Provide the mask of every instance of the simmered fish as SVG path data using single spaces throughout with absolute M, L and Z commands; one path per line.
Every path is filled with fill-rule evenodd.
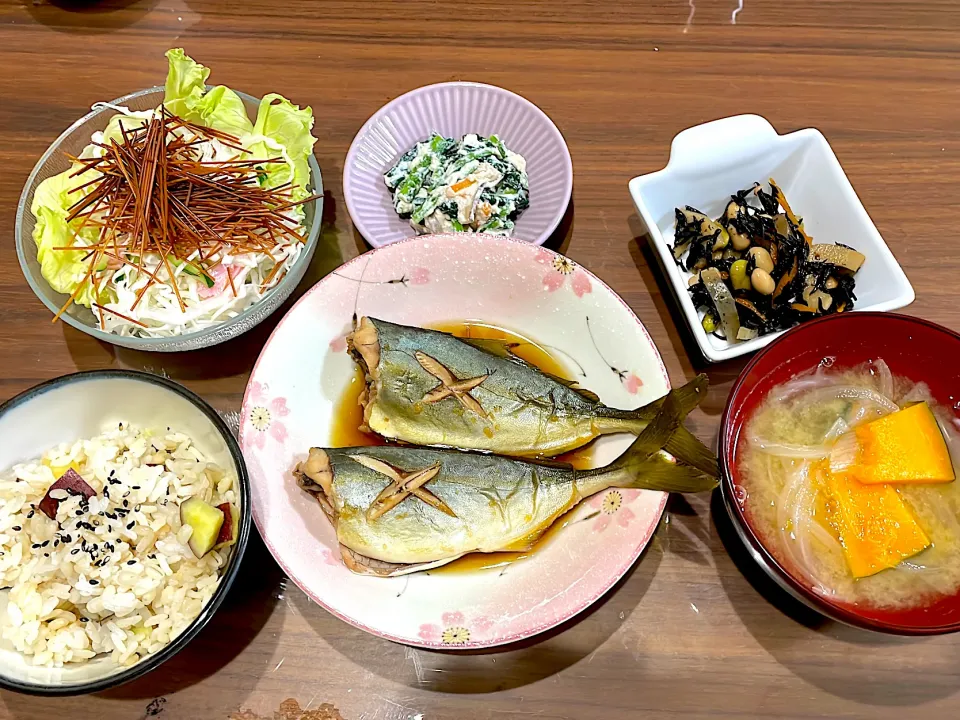
M 621 410 L 605 406 L 594 394 L 545 373 L 512 354 L 508 345 L 494 340 L 461 339 L 446 333 L 399 325 L 364 316 L 347 340 L 351 353 L 364 370 L 367 388 L 362 397 L 365 428 L 386 438 L 421 445 L 472 449 L 522 457 L 551 457 L 581 447 L 601 435 L 621 432 L 640 433 L 656 415 L 663 400 L 635 410 Z M 716 459 L 708 449 L 681 426 L 665 446 L 670 453 L 708 473 L 716 474 Z M 707 379 L 703 374 L 674 393 L 683 416 L 696 406 L 705 394 Z
M 586 498 L 611 487 L 690 492 L 709 490 L 717 485 L 717 476 L 677 461 L 674 455 L 663 450 L 672 439 L 682 447 L 689 441 L 675 439 L 684 413 L 675 390 L 661 402 L 659 412 L 622 456 L 606 467 L 582 471 L 561 463 L 546 463 L 458 450 L 387 446 L 310 450 L 308 458 L 294 472 L 300 487 L 314 495 L 335 526 L 345 564 L 356 572 L 384 576 L 400 575 L 439 566 L 470 552 L 519 551 L 529 549 L 558 518 Z

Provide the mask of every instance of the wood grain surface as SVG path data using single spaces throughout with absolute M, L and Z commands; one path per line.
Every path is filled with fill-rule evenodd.
M 364 120 L 387 100 L 423 84 L 460 78 L 495 83 L 525 95 L 551 115 L 568 140 L 576 173 L 573 208 L 554 245 L 604 279 L 635 309 L 651 332 L 676 383 L 702 368 L 643 238 L 625 184 L 631 176 L 663 167 L 672 137 L 685 126 L 748 111 L 766 116 L 780 132 L 817 126 L 830 141 L 865 205 L 917 289 L 917 300 L 907 311 L 960 331 L 960 258 L 955 219 L 960 209 L 960 5 L 949 0 L 745 0 L 733 23 L 737 0 L 438 2 L 123 0 L 77 3 L 66 0 L 0 1 L 0 400 L 56 375 L 95 368 L 132 367 L 167 374 L 202 394 L 221 410 L 238 409 L 247 374 L 280 313 L 246 336 L 211 350 L 177 355 L 148 355 L 101 344 L 63 324 L 54 325 L 19 273 L 13 238 L 17 201 L 28 172 L 50 142 L 93 103 L 164 81 L 166 49 L 178 45 L 213 69 L 215 81 L 258 95 L 275 90 L 316 111 L 316 152 L 328 190 L 321 247 L 298 293 L 364 247 L 344 209 L 340 180 L 346 149 Z M 686 718 L 731 717 L 956 718 L 960 636 L 912 640 L 873 635 L 820 619 L 793 604 L 748 566 L 715 499 L 671 500 L 669 518 L 636 568 L 593 610 L 549 635 L 500 652 L 465 655 L 411 650 L 364 634 L 327 614 L 287 581 L 259 541 L 254 541 L 227 604 L 185 652 L 138 682 L 84 699 L 45 699 L 0 692 L 0 718 L 269 720 L 497 718 Z M 708 401 L 692 421 L 702 439 L 715 441 L 720 412 L 742 361 L 706 368 L 713 382 Z

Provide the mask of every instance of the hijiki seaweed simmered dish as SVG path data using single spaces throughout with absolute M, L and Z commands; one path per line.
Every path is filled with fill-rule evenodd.
M 315 199 L 309 196 L 312 110 L 297 107 L 277 94 L 262 99 L 255 123 L 249 119 L 242 98 L 223 85 L 207 90 L 205 82 L 210 72 L 178 50 L 170 50 L 164 103 L 156 109 L 138 112 L 117 106 L 118 112 L 71 163 L 71 169 L 40 182 L 30 206 L 36 222 L 33 233 L 42 274 L 53 290 L 70 296 L 57 317 L 73 303 L 91 308 L 101 330 L 123 336 L 168 337 L 208 329 L 232 318 L 262 299 L 285 275 L 301 255 L 306 239 L 304 203 Z
M 758 183 L 731 196 L 722 215 L 714 221 L 691 205 L 675 209 L 676 224 L 673 254 L 678 264 L 694 274 L 688 279 L 691 298 L 702 315 L 701 323 L 704 330 L 730 342 L 744 341 L 790 327 L 813 318 L 852 310 L 855 302 L 855 275 L 865 261 L 864 255 L 843 244 L 816 244 L 804 228 L 803 220 L 791 209 L 781 188 L 771 178 L 769 194 Z
M 189 436 L 174 429 L 137 428 L 120 422 L 99 435 L 53 448 L 35 461 L 19 464 L 0 475 L 0 595 L 3 606 L 2 638 L 36 666 L 58 667 L 108 655 L 117 665 L 128 666 L 166 646 L 194 621 L 216 590 L 239 533 L 240 511 L 236 476 L 204 455 Z
M 705 491 L 717 486 L 717 458 L 680 424 L 705 395 L 705 375 L 646 406 L 630 412 L 607 407 L 593 394 L 550 376 L 512 354 L 509 345 L 495 340 L 462 339 L 443 333 L 362 317 L 348 344 L 366 379 L 364 429 L 392 439 L 437 447 L 385 446 L 310 449 L 308 459 L 299 464 L 294 475 L 301 488 L 312 494 L 335 527 L 344 563 L 354 572 L 392 577 L 444 565 L 467 553 L 530 550 L 558 518 L 586 498 L 610 487 L 686 492 Z M 630 432 L 639 436 L 621 457 L 603 468 L 581 471 L 566 464 L 541 460 L 581 446 L 607 432 Z
M 453 232 L 479 232 L 507 236 L 511 235 L 517 218 L 530 204 L 526 160 L 520 155 L 509 150 L 497 135 L 483 136 L 468 134 L 457 140 L 435 134 L 407 151 L 385 175 L 384 180 L 391 193 L 395 210 L 401 218 L 409 219 L 411 225 L 419 234 Z

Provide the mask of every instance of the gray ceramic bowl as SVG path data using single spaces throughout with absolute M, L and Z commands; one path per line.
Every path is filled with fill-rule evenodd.
M 232 433 L 217 412 L 198 396 L 176 383 L 147 373 L 122 370 L 106 370 L 78 373 L 58 378 L 29 389 L 0 406 L 0 470 L 4 471 L 16 464 L 34 459 L 58 444 L 98 435 L 109 425 L 121 420 L 145 428 L 174 427 L 189 435 L 198 448 L 222 467 L 236 474 L 240 515 L 240 527 L 238 540 L 221 575 L 219 587 L 195 620 L 166 647 L 129 667 L 117 667 L 107 656 L 57 669 L 33 666 L 19 653 L 6 643 L 0 644 L 0 687 L 33 694 L 66 695 L 99 691 L 140 677 L 175 655 L 200 632 L 221 604 L 236 577 L 251 530 L 251 516 L 249 480 L 241 451 Z
M 317 246 L 322 216 L 322 198 L 305 205 L 305 224 L 308 234 L 306 247 L 287 275 L 257 303 L 235 317 L 209 329 L 169 338 L 139 338 L 123 337 L 100 330 L 95 315 L 87 308 L 73 304 L 61 317 L 68 324 L 105 342 L 138 350 L 162 352 L 185 351 L 211 346 L 233 338 L 251 329 L 271 314 L 288 298 L 302 278 Z M 30 208 L 36 187 L 45 179 L 68 169 L 70 165 L 64 153 L 79 155 L 95 131 L 102 130 L 116 111 L 104 104 L 97 106 L 61 134 L 42 156 L 29 176 L 18 204 L 15 229 L 17 254 L 25 277 L 38 297 L 55 315 L 67 300 L 68 296 L 55 292 L 42 276 L 36 256 L 36 247 L 32 236 L 35 220 Z M 163 101 L 164 87 L 157 86 L 115 99 L 109 104 L 126 106 L 132 110 L 148 110 L 156 107 Z M 310 193 L 322 194 L 323 188 L 320 168 L 312 154 L 309 159 L 311 174 Z M 256 116 L 259 100 L 243 93 L 238 93 L 252 118 Z

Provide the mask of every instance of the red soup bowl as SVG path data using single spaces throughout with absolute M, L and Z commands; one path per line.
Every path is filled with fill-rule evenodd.
M 887 313 L 855 312 L 830 316 L 798 326 L 757 354 L 740 375 L 733 388 L 723 415 L 720 436 L 720 456 L 724 503 L 738 534 L 753 558 L 780 587 L 812 609 L 836 620 L 866 629 L 904 635 L 940 634 L 960 630 L 960 591 L 953 595 L 936 598 L 924 605 L 895 609 L 865 606 L 828 599 L 814 592 L 808 582 L 766 547 L 753 527 L 743 501 L 745 496 L 737 460 L 741 430 L 772 388 L 824 363 L 840 369 L 852 367 L 877 358 L 885 360 L 894 374 L 928 385 L 937 403 L 957 414 L 960 409 L 960 333 L 917 318 Z

